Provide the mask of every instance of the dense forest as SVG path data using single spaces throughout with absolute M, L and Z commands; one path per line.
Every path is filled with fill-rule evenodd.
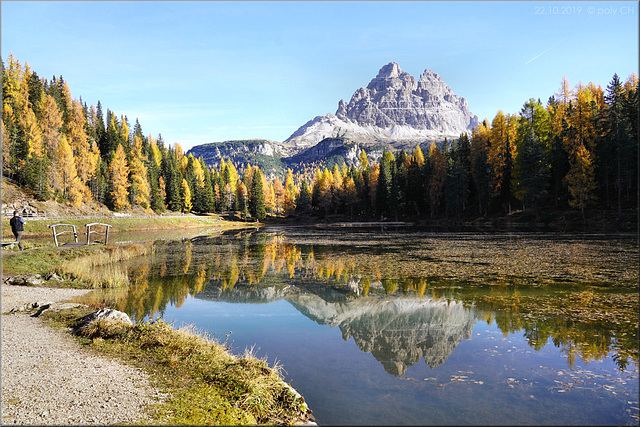
M 552 95 L 545 104 L 531 97 L 518 113 L 506 114 L 499 110 L 491 122 L 485 120 L 469 134 L 422 149 L 419 145 L 411 152 L 385 152 L 379 162 L 370 162 L 364 149 L 357 165 L 306 169 L 304 173 L 267 177 L 257 165 L 240 170 L 229 160 L 211 168 L 201 158 L 187 157 L 178 143 L 166 145 L 161 137 L 145 136 L 137 119 L 132 127 L 128 118 L 107 109 L 105 114 L 99 100 L 95 106 L 72 97 L 68 84 L 61 76 L 46 80 L 10 54 L 2 68 L 3 105 L 2 116 L 2 174 L 31 190 L 38 199 L 68 202 L 75 206 L 96 201 L 117 212 L 135 205 L 150 211 L 240 212 L 243 216 L 264 219 L 266 215 L 287 215 L 312 211 L 321 216 L 336 214 L 373 218 L 440 218 L 457 219 L 506 214 L 516 210 L 530 211 L 537 217 L 546 210 L 576 209 L 584 217 L 588 208 L 606 209 L 619 219 L 624 209 L 638 207 L 638 77 L 634 73 L 623 82 L 615 73 L 605 89 L 592 83 L 571 86 L 563 77 L 558 93 Z

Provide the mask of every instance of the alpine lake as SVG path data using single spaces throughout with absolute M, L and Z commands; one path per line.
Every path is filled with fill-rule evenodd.
M 236 355 L 252 348 L 255 355 L 281 367 L 284 379 L 304 396 L 319 425 L 635 425 L 639 424 L 638 395 L 638 236 L 541 233 L 434 232 L 412 228 L 273 227 L 155 240 L 153 254 L 118 266 L 128 273 L 131 285 L 123 289 L 96 290 L 79 299 L 85 303 L 99 300 L 130 315 L 134 323 L 162 318 L 177 328 L 186 325 L 226 345 Z

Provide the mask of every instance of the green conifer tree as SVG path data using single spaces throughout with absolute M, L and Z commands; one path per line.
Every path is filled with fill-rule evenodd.
M 251 182 L 251 186 L 249 206 L 251 215 L 258 220 L 263 220 L 266 216 L 266 211 L 264 195 L 263 184 L 262 182 L 263 178 L 262 173 L 260 169 L 256 169 L 253 175 Z

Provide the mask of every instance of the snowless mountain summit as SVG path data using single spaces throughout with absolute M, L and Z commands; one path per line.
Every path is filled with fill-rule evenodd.
M 330 113 L 324 116 L 317 116 L 296 130 L 285 142 L 301 147 L 314 145 L 326 137 L 344 137 L 355 142 L 366 143 L 390 143 L 398 141 L 409 141 L 422 142 L 428 140 L 440 140 L 446 138 L 458 138 L 462 132 L 470 132 L 478 123 L 478 117 L 472 114 L 465 99 L 456 95 L 438 74 L 426 69 L 417 82 L 413 76 L 401 70 L 397 63 L 391 62 L 381 68 L 376 77 L 365 87 L 358 88 L 348 103 L 340 99 L 335 115 Z

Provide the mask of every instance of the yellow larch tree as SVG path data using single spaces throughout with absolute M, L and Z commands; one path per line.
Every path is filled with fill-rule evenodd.
M 7 119 L 13 115 L 13 106 L 15 101 L 19 94 L 23 72 L 23 69 L 21 64 L 14 56 L 11 51 L 7 60 L 7 64 L 3 71 L 3 119 L 8 124 Z
M 568 145 L 565 148 L 569 154 L 576 152 L 580 145 L 584 145 L 589 151 L 593 152 L 595 148 L 596 134 L 595 122 L 598 115 L 598 111 L 599 99 L 603 99 L 604 95 L 601 87 L 597 87 L 592 83 L 585 87 L 580 82 L 577 87 L 575 99 L 575 111 L 572 115 L 572 124 L 576 130 L 576 138 L 572 141 L 567 141 Z
M 121 115 L 121 135 L 122 139 L 125 143 L 129 143 L 130 141 L 130 130 L 127 117 L 123 115 Z
M 377 162 L 370 166 L 370 172 L 368 185 L 368 189 L 370 200 L 371 206 L 373 209 L 376 205 L 377 186 L 379 175 L 380 168 Z
M 244 219 L 246 214 L 248 214 L 249 198 L 249 193 L 247 188 L 245 184 L 241 181 L 237 187 L 237 196 L 240 212 L 241 210 Z
M 40 122 L 43 134 L 43 140 L 46 151 L 51 155 L 56 150 L 60 143 L 60 130 L 62 126 L 62 113 L 59 109 L 55 100 L 52 96 L 47 94 L 41 100 L 38 107 Z
M 326 215 L 331 207 L 332 195 L 331 191 L 333 182 L 333 176 L 331 172 L 326 168 L 325 168 L 322 174 L 321 183 L 319 194 L 319 201 L 318 206 L 324 210 Z
M 189 158 L 192 158 L 194 175 L 195 175 L 195 180 L 197 185 L 200 189 L 204 189 L 205 185 L 205 181 L 204 170 L 200 162 L 194 158 L 193 154 L 189 154 Z
M 282 212 L 284 204 L 284 187 L 280 179 L 276 176 L 273 181 L 274 199 L 274 203 L 275 213 L 278 214 Z
M 115 210 L 119 210 L 129 205 L 128 198 L 128 189 L 130 185 L 128 178 L 129 172 L 129 168 L 126 157 L 126 154 L 121 144 L 118 144 L 110 166 L 110 175 L 112 188 L 111 193 Z
M 180 158 L 179 164 L 179 168 L 182 175 L 184 176 L 186 173 L 188 165 L 188 157 L 183 155 Z
M 359 166 L 361 171 L 369 170 L 370 166 L 370 164 L 366 153 L 364 149 L 360 151 L 359 160 Z
M 348 176 L 343 180 L 342 199 L 345 206 L 349 207 L 350 215 L 353 216 L 353 209 L 357 201 L 357 190 L 355 184 L 355 182 L 352 177 Z
M 555 94 L 556 98 L 562 105 L 567 106 L 572 99 L 573 99 L 574 95 L 572 91 L 568 79 L 564 75 L 561 81 L 561 85 L 559 91 Z
M 68 82 L 65 80 L 61 89 L 61 95 L 63 106 L 65 106 L 68 111 L 71 107 L 72 100 L 71 95 L 70 88 L 69 90 Z M 72 144 L 69 141 L 70 145 Z
M 72 148 L 75 158 L 78 175 L 82 182 L 86 185 L 95 175 L 95 163 L 91 164 L 90 158 L 91 146 L 86 133 L 86 117 L 81 103 L 77 100 L 73 100 L 69 106 L 69 115 L 66 128 L 68 141 Z
M 149 144 L 151 148 L 152 157 L 152 161 L 159 167 L 161 166 L 162 158 L 162 156 L 159 147 L 158 148 L 157 140 L 153 138 L 151 134 L 150 134 L 148 138 Z
M 337 164 L 333 166 L 332 173 L 331 198 L 331 204 L 336 214 L 340 206 L 343 198 L 341 193 L 343 189 L 343 176 Z
M 30 107 L 24 112 L 23 119 L 23 127 L 27 148 L 27 158 L 40 158 L 44 157 L 45 152 L 44 148 L 42 131 L 34 112 Z
M 177 160 L 179 164 L 181 160 L 184 156 L 184 152 L 181 146 L 176 142 L 174 145 L 174 152 Z
M 129 169 L 131 180 L 131 192 L 133 196 L 133 203 L 146 209 L 149 205 L 150 190 L 147 178 L 147 168 L 144 163 L 143 146 L 143 141 L 138 135 L 134 135 L 131 150 L 131 157 Z
M 273 183 L 269 186 L 269 195 L 265 200 L 265 207 L 267 211 L 273 214 L 275 214 L 275 202 L 276 198 Z
M 72 205 L 77 206 L 82 204 L 84 195 L 83 186 L 77 175 L 74 157 L 71 147 L 68 143 L 66 137 L 62 136 L 58 152 L 58 157 L 57 167 L 60 173 L 62 186 L 62 197 L 71 201 Z
M 424 154 L 419 144 L 418 144 L 414 150 L 413 155 L 415 161 L 418 166 L 421 167 L 423 166 L 425 161 L 424 156 Z
M 296 206 L 295 202 L 298 197 L 298 191 L 295 185 L 293 177 L 293 173 L 291 169 L 288 168 L 284 186 L 285 187 L 284 202 L 284 208 L 285 214 L 289 215 L 295 210 Z
M 190 212 L 193 206 L 192 203 L 191 195 L 191 191 L 186 179 L 183 178 L 181 186 L 181 199 L 183 207 L 183 208 L 186 212 Z
M 166 185 L 164 180 L 162 176 L 161 175 L 158 179 L 159 191 L 159 200 L 161 200 L 163 205 L 166 210 L 167 206 L 164 202 L 166 199 Z
M 290 187 L 285 186 L 284 190 L 283 207 L 283 212 L 286 216 L 290 215 L 294 212 L 296 205 L 294 196 L 292 196 L 291 192 Z

